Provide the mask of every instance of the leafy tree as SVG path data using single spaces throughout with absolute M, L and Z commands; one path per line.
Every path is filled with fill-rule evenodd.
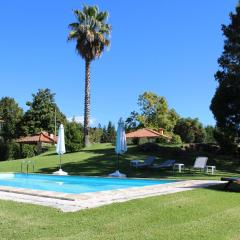
M 219 143 L 223 149 L 229 145 L 235 145 L 239 142 L 240 126 L 240 58 L 240 2 L 236 9 L 236 13 L 230 13 L 230 19 L 231 21 L 229 25 L 222 25 L 222 30 L 225 37 L 224 46 L 224 50 L 221 56 L 218 61 L 220 68 L 215 75 L 215 78 L 219 85 L 218 86 L 215 94 L 212 100 L 210 108 L 213 113 L 217 123 L 217 138 Z
M 206 134 L 205 141 L 207 143 L 215 143 L 216 141 L 214 136 L 216 129 L 215 131 L 215 127 L 211 126 L 206 126 L 205 129 Z
M 126 119 L 125 124 L 126 131 L 128 132 L 134 129 L 139 128 L 140 128 L 142 124 L 139 121 L 139 115 L 136 111 L 132 111 L 134 112 L 131 112 L 130 116 Z
M 83 10 L 75 10 L 74 12 L 77 22 L 69 24 L 71 30 L 68 37 L 68 40 L 77 40 L 76 49 L 79 54 L 85 61 L 85 93 L 84 116 L 84 140 L 85 146 L 90 145 L 89 136 L 89 130 L 90 108 L 90 65 L 93 60 L 100 57 L 105 47 L 110 45 L 109 37 L 111 30 L 111 26 L 106 23 L 109 14 L 105 11 L 103 12 L 99 11 L 98 6 L 88 6 L 84 5 Z
M 57 125 L 58 127 L 61 123 L 65 125 L 66 123 L 66 117 L 60 111 L 58 107 L 55 102 L 54 98 L 55 94 L 53 93 L 48 89 L 39 89 L 37 93 L 36 94 L 32 94 L 33 99 L 32 102 L 27 102 L 27 106 L 29 106 L 29 110 L 24 114 L 23 122 L 22 125 L 24 126 L 24 130 L 25 134 L 34 134 L 44 130 L 50 133 L 54 133 L 55 129 L 55 110 L 56 112 L 56 119 Z
M 22 119 L 23 115 L 23 111 L 16 102 L 13 98 L 7 97 L 3 97 L 0 101 L 0 117 L 4 122 L 3 126 L 1 130 L 1 134 L 5 142 L 7 142 L 20 136 L 20 123 Z
M 190 143 L 200 143 L 204 142 L 205 138 L 205 130 L 202 125 L 198 120 L 196 117 L 196 119 L 186 118 L 182 118 L 180 119 L 179 119 L 175 127 L 174 128 L 174 133 L 180 136 L 183 142 Z
M 100 143 L 101 141 L 102 136 L 103 134 L 103 130 L 100 124 L 99 123 L 98 127 L 92 128 L 90 128 L 90 142 L 93 143 Z
M 135 112 L 135 111 L 131 113 L 131 115 L 126 121 L 126 130 L 130 130 L 137 127 L 145 127 L 154 129 L 158 131 L 160 129 L 158 128 L 163 128 L 167 131 L 171 132 L 173 129 L 176 123 L 179 118 L 178 114 L 176 113 L 174 109 L 169 109 L 166 101 L 164 97 L 158 96 L 157 94 L 150 92 L 144 92 L 143 94 L 139 96 L 138 103 L 138 104 L 140 108 L 140 113 Z
M 73 118 L 73 121 L 67 123 L 65 127 L 65 132 L 66 146 L 66 150 L 69 152 L 75 152 L 80 151 L 83 146 L 83 126 L 79 123 L 77 123 Z

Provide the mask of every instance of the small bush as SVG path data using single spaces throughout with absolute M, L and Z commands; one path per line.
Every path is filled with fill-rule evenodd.
M 0 160 L 4 160 L 17 159 L 21 158 L 21 153 L 19 144 L 15 143 L 16 142 L 11 142 L 5 143 L 1 142 L 0 145 Z
M 33 157 L 37 155 L 37 147 L 34 145 L 25 144 L 22 146 L 22 150 L 21 154 L 22 158 L 29 158 Z
M 173 144 L 182 144 L 182 141 L 180 136 L 176 134 L 175 133 L 172 137 L 171 142 Z
M 18 143 L 12 142 L 13 143 L 8 143 L 7 146 L 7 159 L 17 159 L 21 158 L 21 154 L 20 145 Z
M 235 138 L 233 137 L 229 134 L 227 134 L 219 130 L 215 130 L 214 132 L 214 136 L 217 142 L 220 146 L 221 148 L 221 152 L 224 154 L 237 154 L 238 150 L 238 145 L 235 141 Z
M 156 139 L 156 143 L 164 144 L 168 144 L 169 142 L 169 140 L 168 139 L 163 137 L 160 137 Z
M 139 145 L 139 144 L 140 140 L 139 142 L 140 138 L 134 138 L 133 137 L 132 142 L 134 145 Z
M 79 143 L 75 143 L 69 142 L 71 143 L 67 143 L 66 146 L 66 151 L 69 152 L 78 152 L 82 149 L 83 145 Z
M 5 143 L 1 142 L 0 143 L 0 160 L 2 161 L 7 159 L 7 145 Z
M 139 140 L 138 144 L 140 145 L 144 144 L 149 143 L 149 139 L 145 138 L 139 138 Z
M 159 150 L 160 147 L 155 143 L 144 143 L 146 144 L 142 144 L 138 146 L 138 148 L 140 151 L 151 152 Z
M 73 121 L 74 122 L 68 122 L 66 126 L 65 136 L 66 138 L 66 151 L 69 152 L 76 152 L 80 151 L 83 146 L 83 129 L 82 125 L 77 123 Z

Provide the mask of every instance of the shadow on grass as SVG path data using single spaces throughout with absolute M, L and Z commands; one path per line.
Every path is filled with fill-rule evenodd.
M 239 193 L 240 191 L 240 185 L 236 184 L 237 183 L 232 183 L 228 189 L 225 189 L 226 183 L 221 183 L 223 184 L 213 185 L 208 187 L 207 189 L 216 191 L 227 192 L 235 192 Z
M 124 173 L 129 177 L 144 178 L 161 178 L 192 179 L 197 179 L 210 178 L 219 179 L 224 176 L 230 176 L 229 172 L 232 174 L 238 174 L 240 173 L 237 167 L 237 163 L 232 162 L 227 164 L 227 168 L 225 163 L 223 164 L 217 157 L 213 156 L 209 156 L 209 165 L 216 165 L 219 170 L 224 168 L 225 173 L 222 172 L 218 174 L 214 175 L 207 175 L 203 173 L 198 173 L 187 171 L 183 173 L 175 173 L 174 175 L 172 170 L 157 169 L 136 169 L 130 166 L 130 161 L 134 159 L 143 160 L 147 158 L 147 156 L 152 155 L 156 156 L 156 163 L 160 163 L 167 159 L 174 159 L 178 162 L 183 163 L 187 166 L 193 166 L 196 156 L 200 155 L 197 153 L 186 153 L 185 155 L 179 154 L 181 155 L 175 154 L 171 155 L 171 153 L 167 152 L 161 152 L 157 150 L 149 152 L 142 151 L 136 146 L 129 146 L 127 153 L 120 157 L 120 171 Z M 69 162 L 62 165 L 63 170 L 67 172 L 71 175 L 99 176 L 106 176 L 116 170 L 116 163 L 117 157 L 114 150 L 114 146 L 110 146 L 107 148 L 87 149 L 83 149 L 80 153 L 90 153 L 95 156 L 84 159 L 79 159 L 79 161 Z M 51 173 L 58 170 L 59 168 L 57 165 L 56 167 L 46 168 L 42 168 L 37 171 L 40 173 Z M 49 153 L 49 156 L 56 155 L 55 153 Z
M 55 152 L 50 152 L 52 153 L 48 153 L 41 155 L 45 157 L 46 156 L 57 156 L 59 155 Z M 63 155 L 69 155 L 73 153 L 67 152 Z

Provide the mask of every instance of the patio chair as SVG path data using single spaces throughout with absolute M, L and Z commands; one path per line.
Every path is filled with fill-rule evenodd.
M 222 180 L 220 181 L 227 181 L 226 186 L 225 184 L 224 189 L 229 190 L 230 185 L 234 183 L 240 184 L 240 178 L 238 177 L 224 177 L 220 179 Z
M 206 169 L 206 167 L 208 159 L 208 157 L 197 157 L 193 166 L 192 169 L 197 170 L 201 170 L 199 171 L 204 170 Z
M 136 168 L 144 168 L 148 167 L 152 165 L 156 158 L 155 156 L 148 156 L 150 157 L 146 157 L 148 158 L 142 162 L 143 161 L 137 160 L 132 160 L 131 162 L 131 166 L 135 167 Z
M 162 169 L 173 168 L 174 163 L 175 165 L 176 160 L 167 160 L 162 163 L 160 164 L 155 164 L 151 166 L 149 166 L 149 168 L 156 169 Z

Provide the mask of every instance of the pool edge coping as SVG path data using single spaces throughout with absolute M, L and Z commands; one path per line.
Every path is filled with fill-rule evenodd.
M 90 192 L 76 193 L 67 193 L 61 192 L 36 189 L 24 188 L 8 186 L 4 186 L 0 185 L 0 192 L 7 192 L 19 194 L 23 194 L 31 196 L 36 196 L 49 198 L 63 200 L 74 201 L 85 198 L 90 195 L 90 196 L 101 195 L 111 195 L 114 193 L 129 192 L 126 190 L 135 191 L 136 191 L 150 188 L 165 185 L 169 185 L 187 181 L 188 180 L 181 180 L 169 179 L 170 182 L 160 184 L 155 184 L 143 186 L 132 187 L 116 189 Z M 139 180 L 166 180 L 168 179 L 138 178 L 124 178 L 122 179 Z M 78 177 L 82 177 L 105 178 L 115 179 L 117 178 L 111 177 L 89 176 L 80 176 Z M 0 172 L 0 174 L 26 174 L 27 176 L 27 173 L 8 172 L 2 173 L 4 172 Z M 54 176 L 58 176 L 60 175 L 44 174 L 40 174 L 39 175 Z M 79 175 L 67 175 L 69 176 L 73 176 L 77 177 Z M 38 175 L 38 173 L 31 173 L 29 174 L 34 174 Z M 64 176 L 62 177 L 66 177 L 68 176 Z
M 202 188 L 223 183 L 223 182 L 216 180 L 182 180 L 168 183 L 137 187 L 132 187 L 120 189 L 109 190 L 94 192 L 90 192 L 78 194 L 70 194 L 66 193 L 54 192 L 42 190 L 37 190 L 4 186 L 0 186 L 0 199 L 9 200 L 28 203 L 52 207 L 57 208 L 64 212 L 69 212 L 80 211 L 78 210 L 93 208 L 114 203 L 124 202 L 126 201 L 148 197 L 170 194 L 194 189 L 197 188 Z

